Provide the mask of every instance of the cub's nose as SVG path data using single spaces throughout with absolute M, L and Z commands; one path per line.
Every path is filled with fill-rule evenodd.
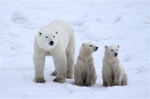
M 98 50 L 98 47 L 95 48 Z
M 55 43 L 52 41 L 51 40 L 49 44 L 52 45 Z
M 98 49 L 98 47 L 96 47 L 95 50 L 96 52 Z
M 115 57 L 116 56 L 119 54 L 115 53 Z

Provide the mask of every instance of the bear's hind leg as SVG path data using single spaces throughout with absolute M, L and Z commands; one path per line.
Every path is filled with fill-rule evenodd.
M 56 70 L 52 72 L 51 75 L 52 76 L 56 76 L 57 74 Z
M 123 77 L 121 84 L 123 87 L 123 85 L 127 85 L 127 76 L 126 73 Z
M 75 51 L 75 40 L 74 36 L 72 37 L 71 37 L 66 51 L 67 61 L 67 73 L 66 78 L 71 78 L 72 80 L 73 76 L 73 72 L 74 70 L 73 71 L 74 67 Z

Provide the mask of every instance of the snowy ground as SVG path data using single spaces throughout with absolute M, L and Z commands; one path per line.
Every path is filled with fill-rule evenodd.
M 1 13 L 0 23 L 1 31 L 1 43 L 0 47 L 1 51 L 0 60 L 0 87 L 0 95 L 0 99 L 11 99 L 9 98 L 18 99 L 22 98 L 29 99 L 60 99 L 83 99 L 85 98 L 96 99 L 149 99 L 150 86 L 149 78 L 150 80 L 149 74 L 150 48 L 149 44 L 150 34 L 150 1 L 138 0 L 122 0 L 121 2 L 112 0 L 82 1 L 49 1 L 31 0 L 29 1 L 18 0 L 14 1 L 1 1 Z M 72 26 L 75 32 L 76 40 L 76 57 L 77 57 L 81 44 L 86 41 L 92 41 L 95 45 L 99 46 L 99 50 L 93 54 L 96 70 L 98 77 L 95 85 L 90 87 L 79 87 L 74 84 L 74 79 L 67 79 L 65 83 L 62 84 L 53 82 L 54 77 L 49 75 L 54 69 L 54 65 L 51 57 L 46 57 L 45 71 L 45 75 L 46 83 L 43 84 L 35 83 L 32 80 L 34 76 L 34 70 L 32 57 L 33 55 L 33 41 L 36 34 L 40 27 L 50 22 L 55 19 L 60 19 L 68 21 Z M 102 86 L 102 79 L 101 75 L 102 65 L 102 59 L 104 55 L 104 45 L 109 45 L 112 44 L 120 44 L 120 52 L 119 56 L 120 60 L 128 75 L 128 85 L 124 86 L 106 87 Z

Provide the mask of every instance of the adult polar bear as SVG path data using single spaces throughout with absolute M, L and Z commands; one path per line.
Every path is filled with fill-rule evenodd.
M 75 51 L 75 39 L 72 27 L 66 22 L 61 20 L 54 20 L 49 24 L 42 27 L 37 34 L 34 41 L 34 53 L 33 57 L 35 72 L 34 82 L 41 83 L 45 82 L 44 76 L 44 72 L 45 56 L 50 55 L 53 57 L 54 64 L 55 66 L 55 70 L 52 74 L 52 75 L 56 75 L 56 77 L 54 80 L 54 82 L 58 82 L 62 83 L 65 82 L 65 78 L 72 78 L 73 74 L 74 59 Z

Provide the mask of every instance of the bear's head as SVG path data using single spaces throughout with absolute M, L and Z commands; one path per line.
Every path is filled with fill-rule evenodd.
M 98 50 L 98 47 L 94 45 L 90 42 L 87 42 L 83 43 L 81 47 L 80 52 L 82 51 L 84 53 L 88 53 L 86 54 L 94 52 Z
M 106 46 L 105 44 L 105 54 L 107 54 L 107 56 L 112 57 L 117 57 L 119 52 L 119 45 L 114 45 Z
M 45 28 L 43 29 L 41 29 L 38 34 L 37 41 L 39 47 L 45 50 L 49 50 L 53 49 L 56 45 L 58 41 L 58 32 L 54 30 L 47 28 L 49 29 Z

